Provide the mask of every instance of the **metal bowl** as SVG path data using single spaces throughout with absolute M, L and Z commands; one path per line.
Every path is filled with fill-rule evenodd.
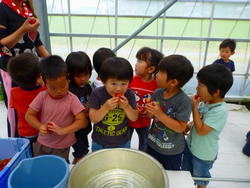
M 163 166 L 155 159 L 146 153 L 138 150 L 133 149 L 119 148 L 115 148 L 113 149 L 105 149 L 96 151 L 91 153 L 87 155 L 76 164 L 72 169 L 69 175 L 67 187 L 70 188 L 105 188 L 109 187 L 116 188 L 123 188 L 127 187 L 140 188 L 169 188 L 169 181 L 165 170 Z

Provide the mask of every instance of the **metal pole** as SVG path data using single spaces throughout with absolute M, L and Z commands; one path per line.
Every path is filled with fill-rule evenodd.
M 210 22 L 209 26 L 208 37 L 210 37 L 212 26 L 214 13 L 215 7 L 215 0 L 213 0 L 213 4 L 211 13 Z M 204 59 L 203 66 L 207 65 L 206 64 L 207 54 L 208 53 L 209 41 L 207 41 L 206 44 L 205 53 L 204 55 Z
M 128 37 L 126 39 L 113 49 L 114 53 L 115 52 L 125 45 L 127 43 L 137 35 L 149 25 L 162 14 L 176 2 L 178 1 L 176 0 L 172 0 L 174 1 L 170 1 L 169 4 L 168 4 L 162 9 L 154 16 L 142 26 L 132 34 Z
M 117 36 L 118 28 L 118 0 L 116 0 L 115 3 L 115 33 Z M 117 43 L 118 40 L 115 36 L 115 46 L 117 46 L 117 45 L 118 41 Z
M 70 4 L 70 0 L 66 1 L 68 2 L 68 14 L 69 28 L 69 33 L 72 33 L 72 29 L 71 18 L 71 11 Z M 70 52 L 74 51 L 73 50 L 73 46 L 72 37 L 70 37 Z
M 36 13 L 38 17 L 41 24 L 39 28 L 39 31 L 42 42 L 49 54 L 51 54 L 50 36 L 49 32 L 49 28 L 48 19 L 47 8 L 46 1 L 37 0 L 33 0 L 33 5 Z M 45 9 L 46 11 L 44 11 Z

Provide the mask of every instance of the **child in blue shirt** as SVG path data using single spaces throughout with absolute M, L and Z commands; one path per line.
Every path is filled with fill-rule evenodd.
M 234 61 L 233 61 L 229 59 L 231 55 L 232 56 L 235 53 L 236 43 L 233 39 L 226 39 L 223 41 L 222 42 L 219 47 L 220 52 L 220 56 L 221 58 L 216 60 L 216 61 L 212 62 L 215 63 L 221 64 L 223 65 L 229 69 L 232 73 L 235 71 L 235 66 Z
M 192 111 L 193 113 L 193 125 L 191 128 L 190 134 L 187 136 L 186 143 L 182 165 L 182 169 L 185 170 L 190 171 L 191 175 L 195 177 L 199 177 L 210 178 L 211 176 L 209 171 L 212 167 L 217 157 L 219 146 L 218 142 L 219 136 L 225 125 L 228 117 L 228 112 L 226 104 L 223 100 L 224 96 L 231 87 L 233 82 L 232 74 L 225 66 L 218 64 L 212 64 L 204 67 L 198 72 L 197 76 L 198 82 L 197 91 L 197 95 L 192 97 L 193 107 Z M 199 188 L 205 188 L 210 181 L 195 181 Z M 190 125 L 189 123 L 188 129 L 190 129 Z

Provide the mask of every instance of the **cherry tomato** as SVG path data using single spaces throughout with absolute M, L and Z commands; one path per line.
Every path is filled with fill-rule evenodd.
M 36 23 L 36 19 L 32 19 L 29 23 L 33 25 L 34 24 Z
M 54 131 L 52 131 L 49 129 L 49 125 L 53 125 L 50 123 L 48 123 L 46 127 L 48 133 L 50 134 Z
M 198 99 L 200 96 L 196 94 L 195 97 L 195 99 Z
M 115 97 L 117 97 L 121 98 L 122 94 L 123 93 L 115 93 Z
M 145 101 L 147 103 L 151 103 L 152 101 L 150 98 L 146 98 Z
M 138 108 L 141 113 L 145 112 L 145 108 L 143 106 L 139 106 Z

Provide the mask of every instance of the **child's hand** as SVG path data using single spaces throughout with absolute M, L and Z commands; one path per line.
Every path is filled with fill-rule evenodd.
M 47 125 L 42 124 L 39 128 L 39 132 L 43 135 L 47 135 L 48 133 L 47 129 Z
M 191 129 L 191 128 L 193 121 L 190 122 L 189 123 L 188 121 L 187 126 L 184 132 L 184 135 L 188 135 L 190 133 L 188 133 Z
M 49 127 L 49 131 L 51 131 L 58 134 L 59 135 L 64 135 L 63 128 L 57 125 L 53 122 L 52 121 L 48 121 Z
M 127 99 L 124 95 L 123 95 L 119 97 L 119 99 L 118 103 L 121 108 L 124 109 L 128 107 L 129 107 L 129 103 Z
M 162 111 L 158 105 L 157 102 L 153 101 L 154 102 L 146 103 L 146 104 L 145 108 L 147 112 L 153 114 L 154 116 L 158 116 L 156 115 L 162 112 Z
M 115 109 L 117 106 L 119 99 L 118 97 L 113 97 L 109 99 L 105 102 L 104 107 L 108 109 L 109 110 Z

